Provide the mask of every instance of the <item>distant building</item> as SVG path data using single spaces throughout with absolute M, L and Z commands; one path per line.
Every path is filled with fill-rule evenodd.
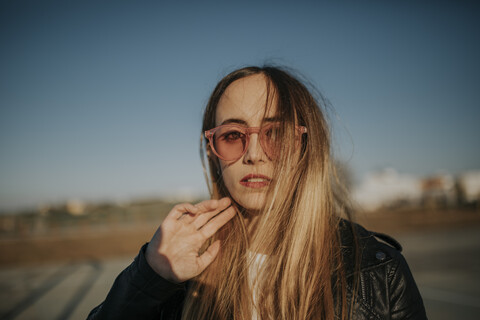
M 469 171 L 471 172 L 466 172 L 459 176 L 458 181 L 459 191 L 461 194 L 462 200 L 467 203 L 471 203 L 480 204 L 480 171 Z
M 400 174 L 395 169 L 390 168 L 380 171 L 367 174 L 361 183 L 353 189 L 352 196 L 354 201 L 363 209 L 369 211 L 377 210 L 381 208 L 419 207 L 427 209 L 451 208 L 459 204 L 465 203 L 467 204 L 480 204 L 480 171 L 474 171 L 465 173 L 461 175 L 456 179 L 450 174 L 446 173 L 438 174 L 427 177 L 418 177 L 407 174 Z
M 68 213 L 74 216 L 77 216 L 82 215 L 86 213 L 86 204 L 82 201 L 74 199 L 71 199 L 70 201 L 69 199 L 65 205 L 65 208 Z
M 422 198 L 423 191 L 421 179 L 411 175 L 404 174 L 400 174 L 394 169 L 388 168 L 378 172 L 369 173 L 364 179 L 361 184 L 354 188 L 352 195 L 355 202 L 363 209 L 371 211 L 385 207 L 390 207 L 408 204 L 419 204 Z
M 452 175 L 448 174 L 439 174 L 422 179 L 422 206 L 426 208 L 443 208 L 450 207 L 454 206 L 457 202 L 457 193 L 455 187 L 455 180 Z

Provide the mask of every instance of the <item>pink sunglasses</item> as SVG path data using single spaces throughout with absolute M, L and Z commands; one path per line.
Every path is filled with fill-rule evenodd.
M 225 161 L 235 161 L 241 158 L 247 151 L 251 134 L 258 134 L 261 146 L 266 155 L 271 159 L 274 158 L 277 141 L 279 125 L 273 123 L 260 127 L 247 127 L 236 124 L 227 124 L 205 131 L 205 136 L 209 141 L 209 145 L 216 156 Z M 307 128 L 303 126 L 296 126 L 298 137 L 300 137 L 307 132 Z

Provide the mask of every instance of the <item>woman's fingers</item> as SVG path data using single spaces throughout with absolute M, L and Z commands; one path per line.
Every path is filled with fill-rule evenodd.
M 193 222 L 197 229 L 199 229 L 203 226 L 212 218 L 227 208 L 231 203 L 231 202 L 228 198 L 224 198 L 219 201 L 218 200 L 215 206 L 215 203 L 211 204 L 208 204 L 204 206 L 201 206 L 202 210 L 209 210 L 198 215 L 197 216 Z
M 231 219 L 236 215 L 236 211 L 234 207 L 230 207 L 228 208 L 211 219 L 204 225 L 199 230 L 200 233 L 207 239 L 214 235 L 217 231 Z
M 176 220 L 180 219 L 183 215 L 187 214 L 196 215 L 200 210 L 199 208 L 189 203 L 185 203 L 181 204 L 175 205 L 167 216 L 166 219 L 172 219 Z
M 213 261 L 217 255 L 220 249 L 220 240 L 216 240 L 216 241 L 212 243 L 209 247 L 202 255 L 198 257 L 199 266 L 202 271 L 213 262 Z
M 233 207 L 229 207 L 231 204 L 231 199 L 225 198 L 218 200 L 210 200 L 204 201 L 196 205 L 186 203 L 177 205 L 172 209 L 160 226 L 147 247 L 146 257 L 149 264 L 155 271 L 163 277 L 175 281 L 183 281 L 191 278 L 197 275 L 205 269 L 215 258 L 220 248 L 220 242 L 216 241 L 199 257 L 198 252 L 203 243 L 209 238 L 231 219 L 235 216 L 236 212 Z
M 214 200 L 206 200 L 199 203 L 195 205 L 200 211 L 200 212 L 204 213 L 212 211 L 218 210 L 218 212 L 223 210 L 228 207 L 231 203 L 231 200 L 226 197 L 218 200 L 212 199 Z
M 202 202 L 195 205 L 188 203 L 179 204 L 175 206 L 167 216 L 166 219 L 182 220 L 184 222 L 190 223 L 200 214 L 209 214 L 210 216 L 207 220 L 200 224 L 197 228 L 201 227 L 204 224 L 213 216 L 214 216 L 229 206 L 232 201 L 228 198 L 223 198 L 219 200 L 206 200 Z

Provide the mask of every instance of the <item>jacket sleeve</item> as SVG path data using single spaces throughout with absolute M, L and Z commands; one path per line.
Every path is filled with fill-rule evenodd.
M 171 298 L 177 295 L 181 297 L 185 290 L 185 284 L 177 284 L 169 282 L 158 275 L 148 264 L 145 257 L 145 250 L 147 245 L 144 245 L 135 259 L 132 264 L 122 271 L 116 279 L 104 302 L 92 310 L 88 316 L 87 320 L 122 319 L 158 319 L 162 311 L 162 305 Z
M 399 253 L 392 267 L 388 272 L 387 279 L 389 282 L 390 308 L 391 318 L 393 320 L 407 319 L 412 320 L 423 320 L 427 318 L 422 298 L 404 256 Z

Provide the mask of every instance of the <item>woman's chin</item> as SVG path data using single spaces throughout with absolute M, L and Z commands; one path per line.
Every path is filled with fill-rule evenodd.
M 245 196 L 238 198 L 240 199 L 235 199 L 238 205 L 240 205 L 248 215 L 258 215 L 264 209 L 265 201 L 265 196 L 263 195 L 256 195 L 254 196 Z

